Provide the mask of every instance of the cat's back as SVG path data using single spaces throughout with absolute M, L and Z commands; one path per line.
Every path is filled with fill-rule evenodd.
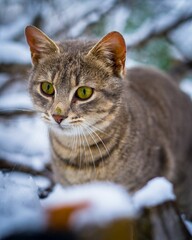
M 152 96 L 155 90 L 156 94 L 157 97 L 157 94 L 159 99 L 160 95 L 166 95 L 168 92 L 173 94 L 177 94 L 184 95 L 186 94 L 181 93 L 178 83 L 172 79 L 169 75 L 162 71 L 153 67 L 143 66 L 137 66 L 131 68 L 127 70 L 126 77 L 128 79 L 130 87 L 135 91 L 136 91 L 143 96 L 147 95 L 148 98 L 151 94 Z
M 127 78 L 129 85 L 129 92 L 132 98 L 137 98 L 141 105 L 147 109 L 146 114 L 152 121 L 154 126 L 153 127 L 158 129 L 165 137 L 169 141 L 173 151 L 177 151 L 182 152 L 187 150 L 186 148 L 192 147 L 192 102 L 190 98 L 183 92 L 181 90 L 177 82 L 173 79 L 167 74 L 161 71 L 154 68 L 148 67 L 133 67 L 127 71 Z M 144 117 L 138 115 L 141 120 Z
M 127 78 L 129 85 L 129 89 L 139 95 L 142 99 L 150 104 L 156 104 L 166 105 L 165 108 L 169 108 L 170 111 L 172 109 L 177 112 L 177 107 L 181 111 L 180 109 L 184 104 L 188 109 L 189 114 L 192 114 L 192 102 L 190 98 L 180 89 L 179 85 L 176 80 L 175 80 L 169 75 L 162 71 L 152 67 L 138 66 L 140 67 L 134 67 L 127 70 L 126 78 Z

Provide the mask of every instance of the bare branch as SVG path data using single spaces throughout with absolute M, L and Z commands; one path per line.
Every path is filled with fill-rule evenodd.
M 24 173 L 30 174 L 34 176 L 42 176 L 46 177 L 50 179 L 52 179 L 52 174 L 50 169 L 51 169 L 49 165 L 47 165 L 45 169 L 41 170 L 37 170 L 35 169 L 25 165 L 17 164 L 13 162 L 6 161 L 6 160 L 1 158 L 0 161 L 0 168 L 1 170 L 12 171 L 18 171 Z

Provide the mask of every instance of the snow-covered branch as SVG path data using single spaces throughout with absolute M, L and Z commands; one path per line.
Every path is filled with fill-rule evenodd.
M 140 46 L 145 44 L 150 40 L 153 38 L 158 37 L 165 36 L 185 22 L 191 19 L 192 19 L 192 13 L 191 2 L 190 5 L 186 4 L 181 8 L 174 10 L 173 10 L 169 13 L 165 14 L 158 18 L 153 20 L 147 20 L 134 34 L 126 35 L 125 37 L 127 45 L 127 48 L 132 48 Z
M 78 7 L 77 5 L 66 19 L 66 16 L 61 17 L 59 25 L 57 25 L 61 27 L 54 32 L 53 33 L 61 39 L 63 38 L 70 37 L 75 38 L 81 36 L 90 25 L 98 22 L 101 18 L 112 10 L 116 6 L 117 2 L 117 0 L 107 0 L 105 1 L 101 0 L 97 0 L 99 1 L 95 1 L 87 2 L 86 5 L 82 5 L 80 2 Z

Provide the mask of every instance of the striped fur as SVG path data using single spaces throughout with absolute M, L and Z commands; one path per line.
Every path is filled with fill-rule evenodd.
M 192 207 L 188 204 L 192 199 L 192 191 L 190 187 L 192 177 L 192 161 L 191 157 L 192 149 L 192 105 L 190 99 L 184 94 L 170 77 L 159 71 L 151 68 L 137 67 L 127 70 L 126 75 L 118 74 L 112 62 L 89 53 L 96 43 L 75 40 L 58 43 L 59 53 L 52 53 L 37 64 L 34 64 L 30 78 L 29 89 L 35 108 L 42 113 L 42 118 L 49 124 L 50 144 L 52 155 L 53 169 L 57 180 L 64 185 L 81 183 L 93 180 L 102 180 L 113 181 L 124 185 L 131 191 L 135 191 L 144 185 L 150 179 L 157 176 L 164 176 L 174 183 L 176 193 L 183 209 L 192 212 Z M 93 96 L 86 101 L 80 101 L 74 98 L 74 94 L 79 86 L 91 86 L 94 90 Z M 42 96 L 39 85 L 43 81 L 51 81 L 55 87 L 55 97 Z M 66 117 L 59 126 L 55 121 L 52 116 L 58 105 Z

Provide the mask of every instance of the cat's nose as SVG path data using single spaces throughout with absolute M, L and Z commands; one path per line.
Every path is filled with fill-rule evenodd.
M 67 118 L 67 116 L 54 114 L 52 115 L 55 121 L 59 124 L 66 118 Z

